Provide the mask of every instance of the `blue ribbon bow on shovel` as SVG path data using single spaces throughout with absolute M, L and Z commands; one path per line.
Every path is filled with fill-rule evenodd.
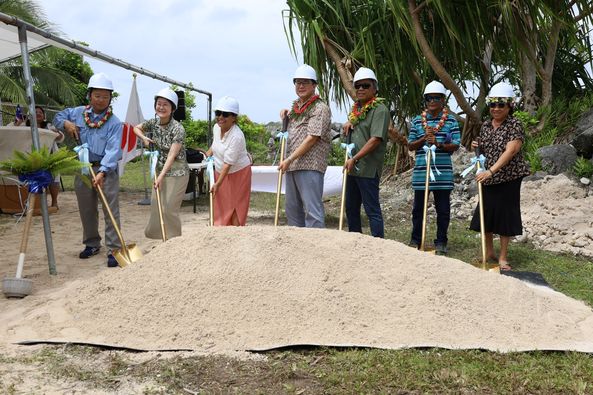
M 436 165 L 436 147 L 437 146 L 433 145 L 429 147 L 425 145 L 423 149 L 426 155 L 426 163 L 428 163 L 429 157 L 430 154 L 432 157 L 431 164 L 431 168 L 429 168 L 430 180 L 434 182 L 436 179 L 432 169 L 432 166 L 434 166 L 435 171 L 437 175 L 441 175 L 441 173 L 438 169 Z
M 154 180 L 156 173 L 156 168 L 158 160 L 159 154 L 159 150 L 154 150 L 156 151 L 146 151 L 145 150 L 144 155 L 149 157 L 150 178 Z
M 78 154 L 78 157 L 81 163 L 88 164 L 90 164 L 89 159 L 89 147 L 87 143 L 85 143 L 74 147 L 74 151 Z M 82 174 L 88 175 L 90 172 L 88 167 L 83 167 L 82 170 Z
M 206 170 L 209 178 L 210 184 L 211 186 L 214 182 L 214 158 L 211 156 L 206 158 L 206 164 L 207 162 Z
M 353 157 L 353 156 L 352 152 L 355 147 L 355 144 L 353 143 L 345 144 L 347 143 L 341 143 L 341 148 L 345 149 L 347 154 L 348 158 L 352 159 Z M 359 170 L 359 168 L 355 165 L 356 170 Z
M 466 177 L 472 170 L 476 165 L 477 163 L 481 164 L 477 170 L 476 174 L 477 174 L 485 169 L 485 163 L 486 159 L 484 155 L 480 154 L 479 156 L 471 158 L 471 165 L 464 170 L 461 174 L 461 177 Z
M 281 139 L 279 140 L 285 139 L 283 140 L 288 140 L 288 131 L 284 131 L 286 132 L 278 132 L 276 136 L 276 138 Z

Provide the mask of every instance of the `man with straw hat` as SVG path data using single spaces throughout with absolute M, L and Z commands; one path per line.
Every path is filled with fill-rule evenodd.
M 112 81 L 103 73 L 97 73 L 89 79 L 87 97 L 89 105 L 66 109 L 56 114 L 54 124 L 58 129 L 67 133 L 79 143 L 81 151 L 88 151 L 88 160 L 91 164 L 95 174 L 92 183 L 93 187 L 101 187 L 105 195 L 114 217 L 119 228 L 119 203 L 118 198 L 119 188 L 118 161 L 122 155 L 121 143 L 122 131 L 122 123 L 113 113 L 110 105 L 113 91 Z M 86 259 L 98 253 L 101 245 L 101 238 L 99 234 L 98 209 L 98 194 L 95 188 L 89 187 L 80 177 L 76 177 L 74 185 L 83 229 L 83 243 L 86 247 L 79 255 L 79 259 Z M 114 226 L 108 218 L 107 209 L 103 207 L 105 222 L 105 243 L 108 249 L 107 267 L 117 267 L 118 263 L 111 252 L 122 248 Z
M 310 66 L 305 64 L 296 69 L 293 80 L 298 98 L 294 102 L 290 111 L 286 110 L 281 110 L 281 118 L 289 117 L 288 130 L 288 148 L 286 158 L 279 164 L 278 169 L 286 173 L 285 212 L 289 226 L 320 228 L 325 227 L 325 215 L 322 197 L 324 181 L 324 175 L 327 168 L 327 160 L 330 149 L 331 139 L 330 125 L 331 121 L 331 113 L 329 108 L 315 92 L 317 84 L 317 78 L 315 70 Z
M 447 235 L 450 218 L 450 195 L 454 186 L 453 179 L 453 170 L 451 156 L 460 146 L 460 132 L 458 124 L 454 117 L 448 113 L 446 106 L 446 89 L 439 81 L 432 81 L 425 87 L 424 94 L 425 110 L 413 119 L 408 138 L 410 151 L 415 151 L 415 165 L 412 178 L 412 187 L 415 193 L 412 215 L 412 221 L 413 225 L 410 246 L 417 248 L 421 245 L 425 191 L 425 185 L 427 174 L 427 163 L 426 156 L 431 154 L 429 174 L 430 172 L 429 194 L 432 190 L 437 216 L 437 233 L 434 242 L 437 255 L 446 255 L 448 239 Z
M 362 232 L 360 210 L 363 205 L 367 215 L 372 236 L 384 238 L 384 224 L 379 199 L 379 184 L 382 171 L 390 121 L 389 111 L 384 103 L 384 99 L 377 97 L 378 87 L 378 81 L 374 72 L 370 69 L 362 67 L 355 74 L 353 80 L 357 98 L 348 117 L 349 121 L 343 126 L 345 135 L 351 133 L 351 140 L 354 145 L 351 158 L 346 161 L 344 166 L 348 173 L 346 185 L 346 200 L 345 205 L 349 232 Z

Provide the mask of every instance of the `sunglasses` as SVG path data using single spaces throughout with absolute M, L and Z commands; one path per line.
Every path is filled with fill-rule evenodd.
M 357 83 L 359 84 L 354 84 L 354 88 L 357 90 L 360 89 L 364 89 L 364 90 L 368 89 L 373 85 L 370 83 Z
M 217 110 L 215 112 L 215 116 L 217 117 L 222 116 L 223 118 L 227 118 L 232 115 L 236 115 L 234 113 L 228 112 Z
M 425 95 L 424 98 L 425 101 L 428 102 L 436 101 L 438 102 L 442 100 L 442 98 L 441 96 Z
M 491 102 L 487 105 L 489 105 L 489 108 L 504 108 L 507 104 L 507 102 L 503 102 L 499 101 L 497 102 Z

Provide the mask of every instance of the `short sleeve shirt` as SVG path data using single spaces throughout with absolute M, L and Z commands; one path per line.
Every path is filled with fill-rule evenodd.
M 241 129 L 235 124 L 225 133 L 224 137 L 221 137 L 221 130 L 219 125 L 215 125 L 213 129 L 213 135 L 212 152 L 214 160 L 214 165 L 217 172 L 221 172 L 225 163 L 231 165 L 228 173 L 234 173 L 250 165 L 251 161 L 246 148 L 246 143 L 244 135 Z
M 290 120 L 288 128 L 288 147 L 286 157 L 292 154 L 302 143 L 308 135 L 321 137 L 306 153 L 292 162 L 289 167 L 288 171 L 305 170 L 313 170 L 325 173 L 327 167 L 328 155 L 330 150 L 331 138 L 331 113 L 329 107 L 325 103 L 318 99 L 307 112 L 300 117 Z
M 496 129 L 493 128 L 491 120 L 484 122 L 481 128 L 479 139 L 481 152 L 486 158 L 486 167 L 489 168 L 494 165 L 505 150 L 508 142 L 515 140 L 524 141 L 524 131 L 521 122 L 514 117 L 510 116 Z M 510 181 L 530 175 L 529 165 L 524 159 L 522 151 L 519 151 L 508 163 L 497 171 L 492 178 L 485 181 L 484 184 L 497 184 Z
M 156 119 L 152 119 L 144 122 L 143 130 L 147 133 L 152 132 L 152 139 L 160 153 L 157 165 L 158 169 L 162 169 L 167 160 L 171 146 L 175 143 L 181 144 L 181 148 L 170 169 L 165 176 L 183 176 L 189 174 L 189 169 L 186 158 L 185 139 L 185 131 L 182 125 L 177 121 L 173 119 L 165 126 L 158 124 Z
M 378 147 L 358 161 L 350 174 L 354 176 L 369 178 L 381 177 L 386 147 L 388 130 L 390 119 L 389 109 L 381 103 L 374 108 L 368 111 L 365 118 L 355 125 L 351 132 L 352 136 L 351 142 L 355 144 L 353 155 L 355 155 L 367 142 L 372 137 L 379 137 L 382 141 Z
M 451 153 L 436 147 L 434 163 L 431 158 L 431 166 L 435 180 L 429 182 L 429 190 L 452 190 L 454 186 L 453 165 L 452 167 Z M 459 146 L 461 137 L 458 123 L 452 115 L 448 115 L 443 126 L 435 135 L 437 143 L 441 143 L 454 144 Z M 425 190 L 426 176 L 426 154 L 422 146 L 415 152 L 415 164 L 412 177 L 412 188 L 415 190 Z M 422 138 L 425 134 L 421 116 L 416 116 L 412 121 L 412 126 L 409 133 L 408 139 L 410 143 Z M 426 119 L 428 126 L 433 127 L 437 126 L 443 114 L 439 113 L 435 118 L 429 112 Z

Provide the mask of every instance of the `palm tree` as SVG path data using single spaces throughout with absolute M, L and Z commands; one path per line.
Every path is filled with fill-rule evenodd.
M 61 49 L 53 48 L 47 48 L 31 54 L 30 59 L 31 72 L 34 83 L 34 90 L 36 97 L 36 102 L 40 104 L 58 106 L 79 104 L 84 98 L 84 84 L 92 74 L 90 67 L 79 55 L 73 54 Z M 26 103 L 26 94 L 21 59 L 16 59 L 0 64 L 0 100 L 18 103 Z M 41 6 L 32 0 L 0 0 L 0 11 L 18 18 L 54 33 L 57 32 L 47 20 Z M 63 67 L 65 62 L 71 67 Z

